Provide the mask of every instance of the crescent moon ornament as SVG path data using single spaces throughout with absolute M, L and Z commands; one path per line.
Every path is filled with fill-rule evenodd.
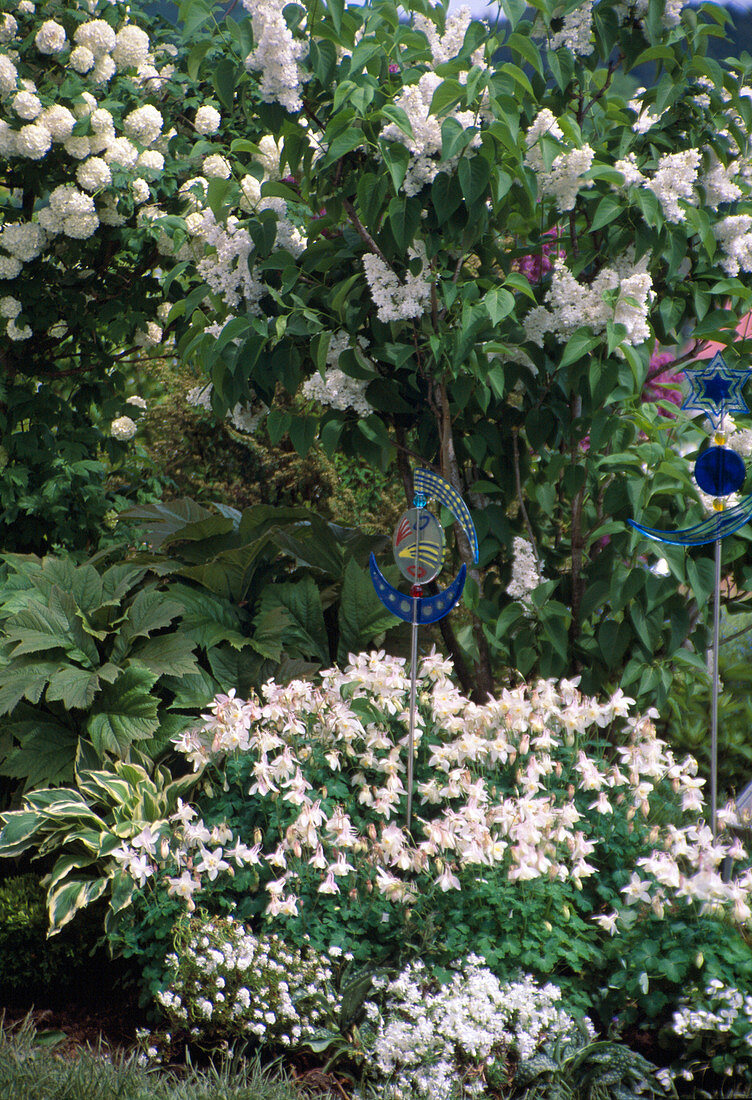
M 689 528 L 673 531 L 651 528 L 629 519 L 628 524 L 644 536 L 666 544 L 693 546 L 715 543 L 715 575 L 713 617 L 713 666 L 711 712 L 711 821 L 713 836 L 717 834 L 717 743 L 719 676 L 718 666 L 720 602 L 721 540 L 736 532 L 752 519 L 752 495 L 746 495 L 733 507 L 726 509 L 724 498 L 741 489 L 746 473 L 743 461 L 736 452 L 725 446 L 724 419 L 733 412 L 750 413 L 741 390 L 752 372 L 748 369 L 730 370 L 719 351 L 708 365 L 685 370 L 691 391 L 680 406 L 682 410 L 704 412 L 714 429 L 713 442 L 697 458 L 694 469 L 695 480 L 702 491 L 713 497 L 714 515 Z
M 431 624 L 442 618 L 457 605 L 463 592 L 467 571 L 464 562 L 453 581 L 443 590 L 432 596 L 423 596 L 423 586 L 436 578 L 441 570 L 444 553 L 444 533 L 438 518 L 427 510 L 428 500 L 433 497 L 450 510 L 468 538 L 474 562 L 478 562 L 478 544 L 475 529 L 465 502 L 452 486 L 438 475 L 422 467 L 413 474 L 414 497 L 412 505 L 399 519 L 392 538 L 394 559 L 402 575 L 413 584 L 408 597 L 388 582 L 380 570 L 372 552 L 369 561 L 370 574 L 376 594 L 387 610 L 412 625 L 411 646 L 411 677 L 408 744 L 407 781 L 407 829 L 411 826 L 417 669 L 417 633 L 419 624 Z

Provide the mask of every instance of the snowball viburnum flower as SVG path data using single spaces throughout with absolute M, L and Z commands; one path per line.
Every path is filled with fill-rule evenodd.
M 194 122 L 195 128 L 198 133 L 202 135 L 210 135 L 217 132 L 221 123 L 221 115 L 215 108 L 210 105 L 203 105 L 197 110 Z
M 66 33 L 64 27 L 53 20 L 47 20 L 40 27 L 35 37 L 35 44 L 38 51 L 43 54 L 52 55 L 62 52 L 66 44 Z
M 122 416 L 115 419 L 111 424 L 111 435 L 116 439 L 122 441 L 128 441 L 136 435 L 137 429 L 136 423 L 129 416 Z

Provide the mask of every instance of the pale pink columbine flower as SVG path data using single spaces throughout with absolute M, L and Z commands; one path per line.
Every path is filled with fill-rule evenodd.
M 152 857 L 156 857 L 156 847 L 159 840 L 159 834 L 153 834 L 150 824 L 145 827 L 137 836 L 133 837 L 131 842 L 134 848 L 140 848 L 145 853 Z
M 298 900 L 296 896 L 292 894 L 288 894 L 281 902 L 279 906 L 279 914 L 287 916 L 298 916 Z
M 139 856 L 131 858 L 127 866 L 127 871 L 130 877 L 134 879 L 139 887 L 143 887 L 145 885 L 147 878 L 153 876 L 154 872 L 154 867 L 148 859 L 146 855 L 143 854 Z
M 354 871 L 355 867 L 349 862 L 343 852 L 339 852 L 335 861 L 329 865 L 329 871 L 338 877 L 345 876 Z
M 328 894 L 335 894 L 340 892 L 340 888 L 335 880 L 333 871 L 330 871 L 326 876 L 323 882 L 319 885 L 318 890 L 319 893 Z
M 217 878 L 220 871 L 231 870 L 230 864 L 226 861 L 222 859 L 223 853 L 223 849 L 220 846 L 213 851 L 206 849 L 201 850 L 201 862 L 197 864 L 196 869 L 199 873 L 206 873 L 211 882 Z
M 326 856 L 324 853 L 322 845 L 319 843 L 313 856 L 308 861 L 309 864 L 320 870 L 324 870 L 328 865 L 328 861 Z
M 453 873 L 448 865 L 444 865 L 440 873 L 434 881 L 444 893 L 451 889 L 460 890 L 461 886 L 459 878 Z
M 178 798 L 176 811 L 170 816 L 169 821 L 179 822 L 183 825 L 190 823 L 197 815 L 196 810 L 189 805 L 185 804 L 181 798 Z
M 613 808 L 609 802 L 607 793 L 601 790 L 596 801 L 589 805 L 589 809 L 593 809 L 602 814 L 613 814 Z
M 649 892 L 650 882 L 642 879 L 633 871 L 629 883 L 621 889 L 628 904 L 631 904 L 637 901 L 642 901 L 649 905 L 652 899 Z
M 619 914 L 614 910 L 612 913 L 595 915 L 591 919 L 612 936 L 618 933 L 617 922 L 619 918 Z
M 189 902 L 189 910 L 195 909 L 195 903 L 193 903 L 193 894 L 201 889 L 200 881 L 192 876 L 189 871 L 185 870 L 179 877 L 168 877 L 168 895 L 176 897 Z
M 260 850 L 260 844 L 256 844 L 252 847 L 248 847 L 238 839 L 234 846 L 225 850 L 225 854 L 229 857 L 235 860 L 238 866 L 245 864 L 250 865 L 258 865 L 260 862 L 259 854 Z

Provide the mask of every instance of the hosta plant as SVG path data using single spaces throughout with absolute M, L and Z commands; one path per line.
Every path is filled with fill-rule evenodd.
M 193 710 L 207 703 L 217 689 L 237 680 L 242 671 L 242 650 L 264 648 L 260 640 L 255 645 L 245 612 L 219 597 L 194 592 L 189 586 L 156 580 L 145 566 L 122 560 L 109 565 L 99 557 L 79 564 L 67 557 L 7 555 L 5 559 L 8 574 L 0 589 L 0 772 L 26 789 L 72 780 L 75 763 L 92 768 L 106 759 L 127 759 L 134 746 L 153 755 L 163 751 L 171 736 L 190 723 Z
M 14 857 L 30 851 L 34 858 L 54 857 L 53 869 L 45 879 L 50 932 L 54 934 L 72 920 L 76 913 L 104 896 L 108 899 L 107 924 L 114 921 L 132 900 L 138 882 L 137 869 L 142 866 L 145 876 L 151 873 L 149 860 L 158 856 L 152 825 L 168 817 L 198 780 L 194 774 L 173 781 L 166 768 L 115 761 L 109 771 L 76 771 L 76 788 L 42 789 L 26 795 L 23 810 L 0 814 L 0 857 Z M 113 854 L 125 845 L 140 854 L 126 873 Z

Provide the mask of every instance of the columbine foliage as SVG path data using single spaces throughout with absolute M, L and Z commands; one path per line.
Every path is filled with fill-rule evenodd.
M 515 0 L 502 4 L 508 20 L 493 27 L 415 0 L 402 20 L 392 3 L 285 6 L 275 0 L 246 0 L 218 25 L 202 0 L 185 0 L 181 7 L 194 72 L 214 82 L 224 110 L 201 170 L 159 224 L 174 255 L 171 320 L 183 355 L 210 374 L 218 414 L 242 401 L 265 413 L 271 439 L 287 433 L 302 452 L 318 432 L 323 444 L 379 466 L 396 462 L 407 482 L 408 454 L 435 465 L 471 503 L 483 557 L 466 590 L 473 618 L 450 641 L 464 689 L 483 699 L 500 667 L 553 677 L 580 670 L 591 692 L 620 679 L 637 698 L 665 699 L 677 666 L 698 667 L 706 637 L 702 622 L 713 575 L 709 560 L 669 550 L 670 576 L 656 576 L 637 565 L 642 548 L 626 528 L 626 518 L 684 526 L 702 510 L 679 446 L 699 441 L 684 420 L 666 418 L 650 360 L 665 347 L 692 359 L 710 338 L 733 345 L 735 322 L 748 305 L 748 135 L 752 118 L 744 68 L 724 68 L 707 57 L 708 41 L 722 34 L 726 13 L 672 3 L 578 4 L 563 15 L 554 0 L 540 0 L 531 19 Z M 656 69 L 654 86 L 630 95 L 621 76 L 648 62 Z M 512 561 L 524 538 L 532 583 L 521 592 Z M 312 399 L 305 415 L 288 404 L 295 392 Z M 243 115 L 247 137 L 232 140 Z

